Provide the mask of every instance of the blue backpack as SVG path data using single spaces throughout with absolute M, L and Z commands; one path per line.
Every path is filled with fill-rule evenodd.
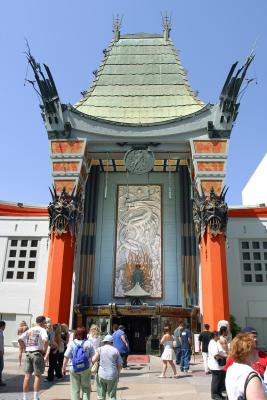
M 75 373 L 81 372 L 89 368 L 89 360 L 87 352 L 84 350 L 84 346 L 85 340 L 80 344 L 75 344 L 77 343 L 73 342 L 75 346 L 73 353 L 72 362 L 73 369 Z

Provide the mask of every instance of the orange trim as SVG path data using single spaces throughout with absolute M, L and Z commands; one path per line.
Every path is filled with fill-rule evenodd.
M 207 194 L 209 194 L 211 190 L 211 188 L 213 188 L 216 194 L 217 192 L 218 196 L 221 192 L 222 188 L 222 180 L 210 180 L 202 179 L 201 181 L 201 185 L 204 193 Z
M 82 154 L 83 152 L 83 147 L 84 141 L 74 140 L 70 140 L 68 141 L 52 141 L 51 144 L 51 150 L 52 154 L 62 154 L 66 153 L 75 154 Z
M 54 180 L 54 185 L 57 193 L 61 193 L 63 190 L 64 187 L 66 191 L 66 192 L 71 193 L 73 190 L 75 186 L 76 182 L 76 180 L 69 180 L 65 179 L 63 180 Z
M 79 162 L 53 162 L 53 171 L 58 172 L 78 172 L 79 168 Z
M 194 141 L 194 148 L 196 153 L 225 153 L 226 151 L 226 147 L 227 141 L 225 140 L 220 140 L 208 141 L 204 140 L 202 141 Z
M 14 217 L 19 216 L 32 217 L 30 216 L 36 217 L 41 216 L 48 217 L 48 212 L 47 208 L 37 208 L 20 206 L 7 204 L 0 204 L 0 216 L 9 216 Z
M 229 302 L 227 276 L 226 257 L 225 239 L 224 235 L 217 235 L 216 237 L 212 236 L 210 232 L 206 232 L 201 239 L 200 246 L 201 273 L 202 285 L 202 305 L 203 323 L 207 323 L 211 326 L 211 330 L 217 329 L 217 324 L 219 320 L 229 320 L 230 313 L 229 312 Z
M 217 161 L 219 162 L 202 161 L 201 162 L 197 162 L 197 166 L 199 171 L 224 171 L 224 169 L 225 163 L 223 162 Z
M 69 232 L 60 236 L 53 235 L 51 240 L 49 257 L 44 307 L 44 315 L 52 319 L 52 323 L 69 323 L 70 308 L 71 302 L 73 267 L 74 260 L 75 238 L 73 241 Z
M 232 218 L 262 218 L 267 217 L 267 207 L 257 207 L 255 208 L 235 209 L 229 209 L 228 214 L 229 217 Z

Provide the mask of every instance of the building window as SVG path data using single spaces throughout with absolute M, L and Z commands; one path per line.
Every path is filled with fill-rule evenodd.
M 12 239 L 8 241 L 7 257 L 5 265 L 3 280 L 6 281 L 32 281 L 36 280 L 37 267 L 37 263 L 40 241 L 35 239 Z
M 246 285 L 258 285 L 267 284 L 267 262 L 266 264 L 267 256 L 267 241 L 261 240 L 257 240 L 253 239 L 253 240 L 240 241 L 241 265 L 242 282 Z

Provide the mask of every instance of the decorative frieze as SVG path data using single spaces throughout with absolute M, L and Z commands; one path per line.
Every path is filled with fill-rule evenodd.
M 227 148 L 227 141 L 225 140 L 214 140 L 216 141 L 208 140 L 210 141 L 204 140 L 200 140 L 202 141 L 194 141 L 194 147 L 195 153 L 225 153 Z
M 193 140 L 191 143 L 192 158 L 194 175 L 194 184 L 198 189 L 199 191 L 203 190 L 204 194 L 208 196 L 212 188 L 217 194 L 221 192 L 223 186 L 226 173 L 226 165 L 228 153 L 228 140 L 210 140 Z
M 69 193 L 72 193 L 76 185 L 76 180 L 72 179 L 66 180 L 68 179 L 60 180 L 56 180 L 55 178 L 54 182 L 54 186 L 56 190 L 57 193 L 61 193 L 64 190 Z
M 84 141 L 76 140 L 69 140 L 67 141 L 61 140 L 57 141 L 52 141 L 51 144 L 51 151 L 52 155 L 61 154 L 83 154 L 84 152 L 84 146 L 85 142 Z
M 68 162 L 53 162 L 53 172 L 78 172 L 80 167 L 80 163 L 78 162 L 72 162 L 66 161 Z
M 225 163 L 222 161 L 198 161 L 197 164 L 198 171 L 211 171 L 216 172 L 214 171 L 223 172 L 225 169 Z
M 207 194 L 211 192 L 211 190 L 215 190 L 213 191 L 218 194 L 222 192 L 221 191 L 223 186 L 223 181 L 221 180 L 210 180 L 202 179 L 201 182 L 201 186 L 204 193 Z

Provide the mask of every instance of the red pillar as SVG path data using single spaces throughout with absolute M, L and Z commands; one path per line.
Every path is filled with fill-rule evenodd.
M 225 320 L 229 321 L 230 316 L 229 311 L 228 281 L 227 278 L 226 252 L 225 241 L 225 234 L 220 234 L 213 236 L 210 232 L 208 226 L 205 233 L 202 237 L 200 243 L 200 256 L 201 268 L 202 290 L 202 305 L 203 323 L 209 324 L 212 330 L 216 330 L 218 321 L 221 320 Z
M 70 233 L 68 232 L 59 236 L 53 233 L 51 239 L 46 286 L 44 308 L 44 315 L 52 319 L 52 323 L 69 323 L 70 309 L 71 302 L 72 282 L 74 258 L 75 240 L 75 236 L 71 237 Z

